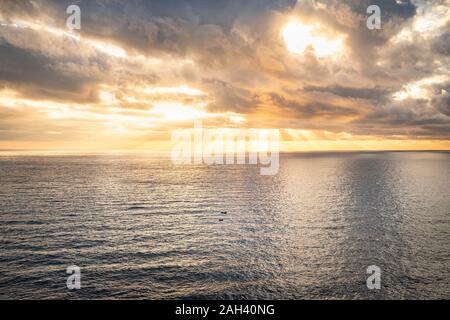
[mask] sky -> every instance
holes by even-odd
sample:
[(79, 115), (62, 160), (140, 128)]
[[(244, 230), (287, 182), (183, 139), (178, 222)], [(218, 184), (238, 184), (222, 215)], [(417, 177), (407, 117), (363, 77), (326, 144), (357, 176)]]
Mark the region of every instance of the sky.
[[(192, 128), (195, 120), (210, 128), (268, 128), (280, 130), (282, 151), (363, 150), (450, 150), (450, 0), (316, 0), (166, 0), (162, 1), (124, 0), (61, 1), (39, 0), (0, 0), (0, 150), (129, 150), (162, 151), (171, 149), (171, 131), (182, 128)], [(66, 9), (73, 3), (81, 8), (81, 30), (68, 30)], [(371, 30), (366, 26), (368, 5), (378, 5), (381, 10), (381, 30)]]

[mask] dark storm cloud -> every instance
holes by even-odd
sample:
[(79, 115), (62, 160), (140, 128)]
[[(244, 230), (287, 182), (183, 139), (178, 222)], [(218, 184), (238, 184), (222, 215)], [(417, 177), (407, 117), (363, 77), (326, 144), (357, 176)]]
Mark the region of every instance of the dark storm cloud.
[[(75, 1), (80, 6), (83, 16), (83, 27), (80, 32), (84, 35), (113, 40), (140, 54), (150, 55), (159, 52), (167, 52), (171, 54), (185, 55), (189, 53), (203, 54), (204, 50), (208, 51), (210, 57), (224, 55), (229, 41), (228, 37), (236, 21), (243, 18), (248, 19), (271, 10), (287, 10), (295, 5), (295, 0), (278, 0), (274, 1), (260, 0), (243, 1), (231, 0), (214, 1), (206, 0), (189, 0), (150, 1), (134, 0), (129, 1), (117, 0), (111, 0), (83, 1)], [(65, 10), (73, 1), (47, 1), (39, 7), (52, 13), (52, 19), (63, 27), (66, 16)]]
[(416, 7), (411, 0), (403, 0), (399, 1), (395, 0), (368, 0), (352, 1), (341, 1), (348, 3), (354, 11), (364, 16), (369, 5), (376, 5), (383, 9), (381, 11), (383, 20), (387, 19), (391, 19), (395, 17), (401, 17), (406, 19), (411, 17), (415, 15), (416, 11)]
[(351, 108), (335, 105), (328, 104), (317, 102), (312, 102), (302, 103), (298, 101), (286, 98), (280, 95), (272, 92), (269, 96), (273, 104), (276, 106), (289, 109), (294, 112), (298, 116), (300, 114), (301, 118), (308, 119), (318, 117), (326, 118), (333, 117), (345, 117), (358, 115), (358, 111)]
[(307, 86), (302, 89), (308, 91), (315, 92), (319, 92), (330, 93), (346, 98), (355, 98), (371, 100), (381, 100), (385, 99), (388, 95), (393, 93), (393, 91), (386, 88), (357, 88), (351, 87), (333, 86), (325, 87), (311, 86)]
[[(34, 52), (15, 47), (0, 42), (0, 81), (11, 85), (24, 91), (28, 97), (51, 98), (84, 102), (93, 101), (97, 98), (93, 89), (87, 87), (93, 84), (95, 79), (78, 74), (68, 73), (63, 70), (55, 69), (55, 61), (49, 57), (44, 56)], [(58, 64), (78, 64), (80, 61), (66, 60), (60, 60)]]
[(229, 83), (216, 79), (204, 79), (203, 82), (204, 86), (214, 99), (214, 101), (208, 105), (209, 111), (230, 111), (242, 113), (247, 113), (258, 104), (258, 97), (250, 91), (245, 89), (235, 87)]
[(436, 113), (431, 110), (427, 110), (428, 101), (424, 100), (410, 100), (376, 109), (357, 119), (352, 122), (352, 128), (350, 131), (355, 134), (392, 135), (405, 135), (410, 137), (444, 139), (448, 139), (450, 129), (448, 117), (439, 113)]

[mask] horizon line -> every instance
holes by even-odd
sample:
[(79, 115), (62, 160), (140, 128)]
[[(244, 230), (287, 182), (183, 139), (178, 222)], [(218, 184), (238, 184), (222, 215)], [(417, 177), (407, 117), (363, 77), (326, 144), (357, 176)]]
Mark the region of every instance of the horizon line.
[[(62, 154), (66, 153), (89, 154), (96, 154), (100, 155), (105, 154), (145, 154), (171, 154), (170, 150), (166, 151), (156, 150), (158, 151), (148, 150), (118, 149), (104, 150), (80, 149), (63, 149), (65, 150), (57, 149), (0, 149), (0, 156), (4, 153), (44, 153), (57, 153)], [(341, 150), (333, 149), (327, 150), (301, 150), (279, 151), (277, 152), (280, 154), (314, 153), (361, 153), (406, 152), (450, 152), (450, 149), (343, 149)]]

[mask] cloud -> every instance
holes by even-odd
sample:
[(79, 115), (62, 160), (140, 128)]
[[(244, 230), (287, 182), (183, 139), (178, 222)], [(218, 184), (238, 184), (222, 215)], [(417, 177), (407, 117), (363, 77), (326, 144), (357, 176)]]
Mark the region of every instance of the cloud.
[[(77, 1), (82, 11), (82, 29), (71, 33), (65, 28), (66, 8), (72, 1), (18, 1), (2, 0), (0, 6), (0, 105), (3, 117), (0, 128), (2, 138), (43, 137), (57, 139), (55, 132), (83, 139), (80, 131), (92, 132), (96, 126), (102, 130), (132, 134), (148, 130), (159, 128), (165, 120), (167, 128), (187, 125), (179, 114), (203, 114), (204, 121), (217, 126), (231, 115), (244, 117), (242, 125), (297, 129), (324, 130), (338, 135), (343, 132), (364, 136), (449, 139), (450, 120), (448, 79), (450, 75), (449, 36), (450, 10), (444, 1), (396, 0), (363, 1), (311, 0), (264, 0), (236, 1), (177, 0), (169, 1), (113, 0)], [(315, 27), (313, 36), (328, 39), (342, 38), (343, 48), (338, 55), (321, 56), (310, 46), (300, 53), (290, 52), (282, 34), (283, 28), (294, 19)], [(380, 6), (382, 15), (382, 30), (369, 30), (365, 25), (367, 17), (366, 10), (371, 3)], [(65, 130), (51, 124), (58, 107), (66, 125)], [(25, 119), (35, 119), (36, 125), (26, 133)], [(14, 111), (18, 104), (26, 110), (27, 116)], [(34, 101), (47, 102), (53, 108), (46, 108)], [(189, 94), (197, 89), (200, 94)]]
[[(450, 56), (450, 31), (446, 31), (432, 40), (432, 47), (434, 51), (435, 52), (442, 55), (446, 56)], [(450, 30), (450, 24), (445, 29)]]
[(447, 90), (441, 90), (443, 91), (439, 94), (433, 97), (431, 101), (432, 105), (436, 108), (436, 110), (449, 117), (450, 117), (450, 96), (449, 91), (450, 93), (450, 87), (448, 87)]
[(332, 86), (324, 87), (312, 86), (308, 86), (304, 88), (305, 91), (320, 92), (326, 92), (334, 94), (341, 97), (348, 98), (355, 98), (371, 100), (380, 100), (387, 96), (388, 94), (392, 94), (392, 90), (385, 88), (358, 88), (352, 87)]

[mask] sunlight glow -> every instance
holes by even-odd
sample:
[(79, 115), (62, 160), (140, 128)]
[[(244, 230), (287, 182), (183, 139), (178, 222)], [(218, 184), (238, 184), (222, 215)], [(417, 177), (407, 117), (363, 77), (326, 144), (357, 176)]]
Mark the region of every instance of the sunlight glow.
[(343, 40), (341, 36), (335, 39), (330, 39), (326, 37), (319, 35), (317, 31), (321, 28), (317, 25), (306, 25), (297, 20), (293, 20), (286, 25), (282, 32), (282, 35), (288, 50), (293, 53), (300, 54), (304, 53), (308, 47), (312, 48), (316, 56), (322, 58), (338, 54), (342, 52), (343, 48)]
[(196, 96), (205, 95), (203, 94), (205, 93), (200, 90), (186, 86), (180, 86), (176, 87), (162, 87), (144, 88), (136, 89), (136, 91), (139, 91), (148, 94), (181, 94), (191, 96)]
[(111, 93), (105, 90), (101, 90), (99, 94), (99, 96), (102, 102), (107, 103), (112, 103), (116, 102), (116, 100), (115, 96)]
[(157, 104), (152, 108), (151, 113), (158, 116), (162, 116), (164, 120), (177, 121), (181, 121), (192, 120), (208, 116), (208, 113), (190, 106), (179, 104), (181, 103), (162, 102)]

